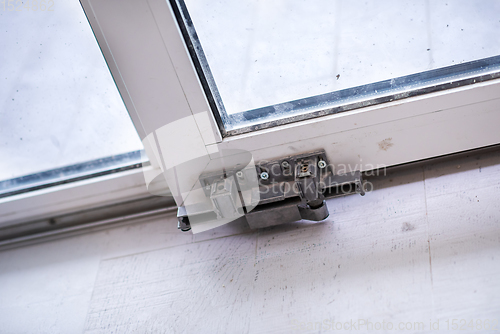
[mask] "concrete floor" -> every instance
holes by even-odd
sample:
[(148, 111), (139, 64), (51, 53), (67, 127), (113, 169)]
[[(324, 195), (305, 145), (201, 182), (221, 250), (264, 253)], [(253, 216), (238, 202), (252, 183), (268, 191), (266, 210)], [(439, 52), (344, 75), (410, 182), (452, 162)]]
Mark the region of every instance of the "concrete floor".
[(331, 215), (326, 222), (316, 224), (301, 222), (255, 231), (238, 224), (231, 224), (196, 235), (177, 232), (175, 215), (164, 215), (133, 222), (129, 225), (0, 252), (0, 333), (330, 333), (332, 324), (349, 328), (351, 320), (361, 333), (366, 331), (362, 321), (378, 326), (404, 326), (414, 333), (430, 331), (431, 325), (443, 332), (452, 331), (454, 318), (459, 326), (489, 322), (499, 328), (500, 300), (500, 151), (486, 154), (472, 154), (459, 160), (429, 164), (408, 170), (390, 173), (373, 181), (375, 190), (364, 197), (350, 196), (328, 200)]

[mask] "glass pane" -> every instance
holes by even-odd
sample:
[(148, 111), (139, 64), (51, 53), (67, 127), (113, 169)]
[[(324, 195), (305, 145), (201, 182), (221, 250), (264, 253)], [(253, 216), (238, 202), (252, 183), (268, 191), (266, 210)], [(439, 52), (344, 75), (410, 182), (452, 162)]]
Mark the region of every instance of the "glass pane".
[(140, 151), (144, 148), (126, 110), (80, 4), (78, 0), (39, 3), (35, 1), (7, 2), (5, 9), (0, 2), (0, 104), (0, 194), (27, 187), (90, 174), (136, 164), (142, 161)]
[[(388, 95), (387, 101), (409, 96), (401, 93), (473, 78), (478, 80), (464, 81), (441, 89), (493, 78), (490, 74), (499, 72), (500, 66), (500, 0), (390, 0), (368, 1), (355, 0), (281, 1), (261, 1), (247, 0), (235, 1), (177, 0), (177, 4), (209, 84), (226, 130), (235, 133), (239, 129), (256, 125), (278, 119), (300, 120), (305, 117), (289, 117), (316, 112), (316, 116), (368, 105), (359, 101), (372, 101)], [(420, 93), (432, 91), (427, 88)]]

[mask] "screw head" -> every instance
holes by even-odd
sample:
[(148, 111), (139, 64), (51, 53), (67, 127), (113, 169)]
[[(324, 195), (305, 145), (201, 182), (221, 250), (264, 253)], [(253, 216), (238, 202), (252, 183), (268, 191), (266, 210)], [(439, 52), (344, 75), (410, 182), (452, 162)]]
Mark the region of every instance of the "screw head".
[(242, 178), (243, 176), (243, 175), (242, 171), (238, 171), (236, 174), (237, 177)]
[(267, 172), (263, 172), (260, 174), (260, 178), (264, 180), (267, 180), (269, 178), (269, 174)]
[(318, 167), (322, 169), (326, 167), (327, 165), (325, 161), (321, 160), (318, 162)]
[(287, 168), (291, 166), (290, 165), (287, 161), (283, 161), (281, 165), (282, 165), (283, 168)]

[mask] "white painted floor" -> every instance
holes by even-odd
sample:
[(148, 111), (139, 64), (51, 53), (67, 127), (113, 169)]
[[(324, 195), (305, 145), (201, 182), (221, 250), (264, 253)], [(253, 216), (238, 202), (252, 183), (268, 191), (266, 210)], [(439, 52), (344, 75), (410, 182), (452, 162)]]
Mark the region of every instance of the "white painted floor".
[(458, 326), (481, 323), (483, 330), (474, 332), (497, 332), (483, 329), (486, 320), (500, 329), (500, 151), (386, 175), (374, 182), (375, 190), (364, 197), (351, 196), (329, 200), (330, 218), (326, 223), (311, 224), (303, 222), (251, 232), (236, 223), (194, 236), (177, 232), (175, 215), (152, 218), (122, 227), (0, 252), (0, 333), (9, 333), (329, 333), (332, 322), (350, 327), (351, 319), (359, 332), (367, 331), (358, 319), (396, 329), (402, 322), (409, 333), (430, 332), (430, 323), (447, 333), (447, 319), (452, 332), (453, 318)]

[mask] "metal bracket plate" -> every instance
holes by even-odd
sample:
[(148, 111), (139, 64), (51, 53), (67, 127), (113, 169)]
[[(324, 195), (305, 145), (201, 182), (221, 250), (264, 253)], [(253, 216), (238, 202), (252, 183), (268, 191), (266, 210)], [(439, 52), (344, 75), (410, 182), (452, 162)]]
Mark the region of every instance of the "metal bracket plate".
[[(364, 195), (362, 176), (359, 170), (344, 174), (336, 174), (328, 161), (324, 150), (319, 150), (314, 152), (286, 157), (270, 161), (262, 161), (256, 165), (256, 171), (240, 170), (236, 168), (227, 170), (223, 173), (202, 174), (199, 179), (205, 195), (210, 198), (213, 205), (213, 217), (219, 218), (229, 218), (244, 214), (248, 223), (251, 228), (261, 228), (301, 220), (322, 221), (330, 215), (324, 199), (326, 198), (353, 193)], [(240, 190), (245, 181), (255, 177), (256, 174), (258, 178), (258, 188), (244, 198)], [(180, 207), (178, 214), (179, 227), (182, 231), (189, 230), (189, 219)], [(257, 206), (248, 213), (245, 209), (245, 201), (255, 201), (257, 197), (258, 202)]]

